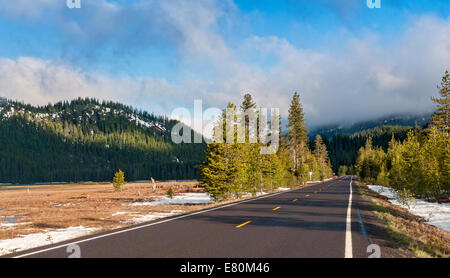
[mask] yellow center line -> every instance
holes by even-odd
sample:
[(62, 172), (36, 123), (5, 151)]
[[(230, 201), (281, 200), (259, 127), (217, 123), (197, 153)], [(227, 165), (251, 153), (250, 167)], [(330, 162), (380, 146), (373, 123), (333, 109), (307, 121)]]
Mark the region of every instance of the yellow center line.
[(252, 221), (249, 221), (245, 222), (235, 227), (238, 228), (242, 227), (250, 223)]
[(291, 202), (295, 202), (299, 199), (295, 199)]
[(274, 211), (279, 209), (281, 207), (277, 206), (279, 207), (276, 207), (273, 209)]

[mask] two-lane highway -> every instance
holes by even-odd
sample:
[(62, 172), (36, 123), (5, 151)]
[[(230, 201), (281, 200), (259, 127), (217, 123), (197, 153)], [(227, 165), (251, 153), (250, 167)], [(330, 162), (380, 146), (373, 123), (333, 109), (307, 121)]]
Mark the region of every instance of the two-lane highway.
[[(351, 177), (332, 180), (297, 189), (225, 206), (123, 229), (77, 239), (62, 243), (22, 252), (12, 255), (18, 257), (68, 257), (67, 246), (75, 243), (80, 247), (82, 258), (95, 257), (143, 257), (166, 258), (247, 258), (298, 257), (337, 257), (335, 258), (366, 256), (367, 240), (362, 236), (355, 208), (355, 204), (351, 197)], [(357, 191), (353, 188), (353, 200)]]

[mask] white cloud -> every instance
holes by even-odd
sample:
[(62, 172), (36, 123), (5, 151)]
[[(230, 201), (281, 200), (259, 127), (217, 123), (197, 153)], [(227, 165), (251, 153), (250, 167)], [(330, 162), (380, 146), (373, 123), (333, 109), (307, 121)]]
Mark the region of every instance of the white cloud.
[[(386, 44), (378, 40), (379, 34), (372, 33), (365, 36), (347, 39), (345, 49), (321, 52), (296, 46), (284, 38), (273, 36), (261, 37), (250, 35), (240, 42), (231, 44), (222, 29), (224, 24), (235, 30), (241, 27), (237, 22), (246, 22), (232, 1), (154, 1), (138, 2), (125, 7), (105, 1), (90, 1), (85, 5), (91, 5), (89, 11), (78, 18), (67, 15), (68, 9), (60, 12), (53, 1), (40, 0), (43, 9), (30, 10), (25, 1), (20, 0), (16, 6), (0, 0), (1, 10), (11, 16), (44, 17), (42, 11), (52, 11), (59, 16), (60, 30), (69, 41), (73, 37), (89, 44), (93, 44), (114, 41), (118, 44), (123, 44), (124, 51), (138, 47), (146, 48), (162, 41), (174, 46), (179, 58), (179, 82), (171, 83), (166, 80), (149, 77), (123, 77), (117, 78), (68, 65), (36, 58), (0, 59), (0, 95), (38, 104), (81, 96), (88, 96), (121, 101), (160, 113), (170, 114), (173, 108), (182, 106), (192, 109), (194, 99), (202, 98), (206, 107), (224, 107), (228, 101), (239, 103), (244, 93), (251, 92), (261, 107), (279, 107), (282, 115), (286, 117), (292, 93), (297, 90), (301, 94), (308, 120), (312, 124), (319, 124), (356, 119), (365, 119), (398, 112), (413, 112), (429, 110), (432, 105), (428, 97), (436, 92), (435, 88), (450, 60), (450, 18), (442, 19), (431, 16), (417, 16), (403, 34)], [(270, 60), (267, 66), (262, 61)]]
[[(230, 57), (218, 58), (218, 62), (224, 69), (221, 76), (213, 81), (208, 89), (212, 92), (222, 92), (221, 95), (238, 103), (241, 93), (248, 91), (252, 92), (261, 106), (280, 106), (282, 114), (286, 116), (291, 95), (296, 90), (301, 93), (307, 116), (312, 124), (350, 121), (355, 119), (362, 120), (394, 113), (401, 113), (430, 111), (432, 104), (428, 97), (436, 93), (435, 87), (449, 65), (450, 57), (450, 19), (440, 19), (430, 16), (419, 16), (406, 30), (403, 35), (385, 45), (378, 43), (376, 34), (371, 34), (365, 37), (349, 39), (347, 50), (325, 53), (296, 47), (283, 38), (273, 37), (251, 37), (243, 44), (245, 49), (235, 49), (234, 52), (242, 51), (247, 52), (260, 53), (260, 57), (271, 54), (276, 57), (274, 65), (266, 69), (236, 58), (240, 56), (235, 53)], [(227, 76), (226, 69), (233, 69), (233, 74)]]
[(65, 1), (45, 0), (35, 0), (31, 1), (27, 0), (17, 0), (13, 1), (7, 0), (0, 0), (0, 11), (2, 11), (6, 14), (10, 16), (16, 17), (27, 18), (31, 20), (35, 20), (40, 19), (45, 15), (46, 11), (53, 10), (63, 7), (63, 4), (65, 7)]
[(121, 77), (123, 78), (114, 78), (98, 73), (84, 72), (80, 69), (46, 60), (28, 57), (21, 57), (16, 60), (0, 58), (0, 95), (12, 99), (22, 100), (28, 103), (40, 105), (62, 100), (70, 100), (79, 97), (93, 97), (101, 99), (120, 101), (129, 104), (133, 104), (139, 107), (148, 109), (159, 114), (169, 114), (167, 109), (174, 104), (169, 100), (182, 99), (180, 88), (175, 85), (170, 84), (164, 79)]

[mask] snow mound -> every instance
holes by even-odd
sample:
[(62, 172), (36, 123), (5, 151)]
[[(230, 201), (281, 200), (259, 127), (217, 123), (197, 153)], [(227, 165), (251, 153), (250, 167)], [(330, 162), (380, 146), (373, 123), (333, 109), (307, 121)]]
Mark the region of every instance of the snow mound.
[(209, 195), (210, 194), (204, 193), (182, 193), (184, 194), (177, 195), (172, 198), (166, 197), (150, 201), (136, 202), (131, 205), (135, 206), (158, 205), (173, 205), (196, 204), (205, 204), (212, 203), (213, 201)]
[(441, 204), (428, 202), (420, 199), (415, 199), (411, 201), (408, 201), (408, 204), (399, 201), (398, 193), (393, 189), (387, 187), (376, 185), (368, 185), (369, 189), (378, 193), (388, 198), (390, 203), (400, 206), (407, 209), (411, 213), (419, 216), (424, 218), (428, 224), (435, 226), (446, 231), (450, 231), (450, 203), (445, 203)]
[(7, 230), (15, 227), (19, 225), (22, 225), (31, 224), (31, 222), (27, 222), (11, 223), (4, 223), (0, 222), (0, 228), (2, 228), (7, 229)]
[(257, 192), (255, 195), (255, 196), (251, 193), (247, 193), (243, 195), (242, 194), (242, 198), (246, 198), (257, 197), (262, 196), (268, 194), (267, 192)]
[(120, 211), (118, 212), (114, 213), (110, 216), (112, 216), (124, 215), (129, 214), (133, 212), (122, 211)]
[(4, 255), (10, 253), (24, 250), (59, 242), (74, 238), (80, 237), (94, 232), (100, 229), (98, 228), (87, 228), (83, 226), (77, 226), (75, 227), (71, 227), (49, 231), (45, 231), (41, 233), (37, 233), (26, 235), (21, 236), (16, 238), (3, 240), (0, 241), (0, 255)]
[(120, 223), (127, 224), (136, 224), (150, 221), (155, 220), (161, 218), (167, 217), (182, 213), (184, 211), (178, 210), (174, 210), (170, 212), (156, 212), (144, 215), (139, 216), (129, 220), (123, 221)]

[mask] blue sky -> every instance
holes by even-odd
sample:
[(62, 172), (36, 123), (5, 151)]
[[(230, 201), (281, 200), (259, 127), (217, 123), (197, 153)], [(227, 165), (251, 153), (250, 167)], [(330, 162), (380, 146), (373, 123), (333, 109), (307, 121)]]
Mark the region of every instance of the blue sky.
[(431, 110), (429, 96), (435, 93), (435, 86), (450, 62), (450, 5), (448, 1), (404, 0), (381, 0), (381, 9), (368, 9), (365, 0), (287, 0), (281, 1), (257, 0), (209, 0), (127, 1), (81, 0), (82, 9), (68, 9), (64, 0), (0, 0), (0, 95), (35, 104), (41, 104), (82, 96), (89, 96), (120, 101), (160, 114), (170, 114), (175, 107), (192, 108), (194, 99), (202, 99), (205, 107), (224, 107), (228, 101), (239, 102), (244, 92), (251, 92), (260, 106), (267, 107), (278, 107), (285, 116), (293, 91), (300, 92), (309, 124), (316, 125), (336, 122), (343, 123), (391, 114)]
[[(327, 43), (338, 34), (344, 36), (363, 36), (367, 31), (382, 33), (382, 38), (388, 43), (390, 37), (398, 35), (418, 15), (427, 13), (446, 19), (450, 11), (450, 6), (446, 0), (431, 1), (382, 0), (382, 9), (368, 9), (364, 0), (316, 0), (292, 0), (270, 1), (240, 0), (234, 2), (243, 22), (233, 22), (231, 27), (225, 22), (220, 30), (232, 46), (249, 36), (275, 36), (284, 38), (295, 46), (323, 51), (335, 51), (345, 46), (343, 41), (332, 41), (336, 44), (331, 47)], [(63, 34), (57, 18), (31, 19), (4, 14), (0, 19), (0, 52), (4, 57), (17, 58), (22, 56), (39, 57), (47, 59), (75, 59), (71, 62), (80, 62), (80, 66), (90, 69), (97, 67), (112, 73), (123, 72), (133, 75), (154, 75), (161, 74), (165, 76), (171, 73), (176, 62), (176, 54), (170, 42), (151, 43), (151, 47), (147, 48), (146, 42), (137, 38), (144, 46), (128, 49), (130, 44), (121, 45), (119, 33), (128, 32), (127, 24), (117, 30), (117, 34), (108, 34), (109, 38), (76, 42)], [(86, 27), (84, 17), (80, 16), (94, 0), (81, 1), (86, 6), (79, 10), (66, 10), (64, 16)], [(142, 1), (107, 1), (127, 7)], [(134, 31), (138, 32), (146, 27), (135, 26), (133, 22)], [(89, 56), (92, 52), (96, 53), (95, 58)], [(70, 48), (69, 44), (75, 44), (75, 48)], [(78, 60), (82, 56), (88, 60)], [(66, 1), (60, 0), (62, 6)]]

